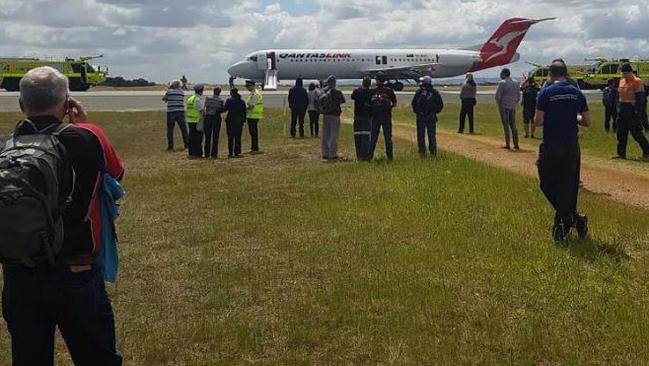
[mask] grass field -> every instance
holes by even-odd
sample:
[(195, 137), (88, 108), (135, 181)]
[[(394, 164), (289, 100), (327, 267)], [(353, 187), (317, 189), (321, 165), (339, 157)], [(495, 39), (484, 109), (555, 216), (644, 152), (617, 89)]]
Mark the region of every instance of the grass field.
[[(616, 153), (617, 140), (615, 133), (606, 133), (604, 129), (603, 107), (598, 103), (590, 103), (589, 107), (591, 112), (592, 126), (588, 128), (580, 128), (580, 140), (583, 154), (602, 159), (610, 160)], [(476, 106), (475, 115), (475, 126), (477, 134), (497, 138), (504, 143), (503, 130), (497, 107), (494, 103), (481, 103)], [(456, 103), (446, 103), (444, 110), (440, 115), (439, 126), (445, 130), (458, 131), (460, 105)], [(647, 163), (636, 161), (642, 154), (640, 147), (630, 135), (627, 151), (628, 161), (618, 163), (639, 166), (647, 166)], [(536, 134), (537, 139), (523, 139), (524, 131), (522, 121), (522, 109), (519, 105), (516, 112), (517, 124), (519, 131), (519, 136), (522, 143), (527, 143), (536, 146), (540, 143), (540, 137), (542, 137), (542, 129), (537, 129)], [(395, 112), (394, 117), (396, 121), (414, 124), (414, 117), (409, 106), (400, 106)], [(468, 133), (468, 118), (464, 132)]]
[[(282, 113), (273, 111), (261, 124), (263, 155), (234, 160), (188, 161), (183, 152), (165, 153), (163, 113), (95, 113), (91, 119), (101, 123), (128, 164), (125, 185), (128, 193), (119, 222), (122, 267), (118, 284), (110, 289), (116, 314), (119, 342), (127, 365), (431, 365), (489, 364), (498, 365), (645, 364), (649, 362), (649, 229), (646, 210), (624, 206), (585, 192), (580, 203), (591, 219), (592, 239), (557, 246), (548, 239), (552, 213), (533, 179), (514, 175), (443, 152), (437, 160), (419, 159), (411, 142), (397, 141), (395, 163), (321, 163), (318, 140), (284, 138)], [(0, 329), (0, 365), (9, 365), (9, 338), (3, 325)], [(0, 113), (0, 132), (8, 132), (20, 115)], [(348, 125), (342, 129), (342, 153), (352, 156), (351, 130)], [(60, 341), (56, 352), (60, 364), (68, 364), (68, 357)], [(479, 119), (477, 131), (489, 133), (488, 124), (486, 116)]]

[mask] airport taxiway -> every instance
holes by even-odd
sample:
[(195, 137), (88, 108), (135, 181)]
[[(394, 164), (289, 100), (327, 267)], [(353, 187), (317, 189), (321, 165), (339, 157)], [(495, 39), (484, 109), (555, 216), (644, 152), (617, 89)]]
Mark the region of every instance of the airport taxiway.
[[(162, 100), (163, 91), (90, 91), (86, 92), (71, 92), (72, 96), (80, 100), (89, 111), (136, 111), (165, 110), (165, 104)], [(272, 108), (284, 107), (288, 105), (287, 100), (288, 91), (264, 91), (264, 106)], [(20, 111), (18, 103), (18, 93), (0, 91), (0, 111), (9, 112), (16, 112)], [(478, 103), (494, 103), (494, 89), (477, 92)], [(459, 103), (459, 91), (447, 91), (439, 89), (445, 103)], [(409, 105), (415, 92), (409, 91), (396, 92), (398, 103)], [(589, 102), (599, 101), (601, 97), (601, 91), (584, 91)], [(347, 105), (351, 105), (351, 91), (344, 90), (344, 94), (347, 98)], [(227, 98), (227, 89), (222, 95)]]

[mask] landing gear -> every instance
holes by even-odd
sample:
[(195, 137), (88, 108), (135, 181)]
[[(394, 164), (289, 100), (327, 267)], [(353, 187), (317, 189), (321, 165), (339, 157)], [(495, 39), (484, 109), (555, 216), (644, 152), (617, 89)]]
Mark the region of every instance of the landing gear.
[(404, 84), (398, 81), (397, 81), (393, 83), (388, 82), (386, 85), (386, 87), (391, 89), (395, 91), (402, 91), (404, 87)]
[(19, 91), (19, 83), (20, 79), (18, 78), (5, 78), (0, 86), (0, 87), (5, 89), (7, 91)]
[(229, 85), (230, 89), (233, 89), (235, 87), (234, 83), (235, 77), (230, 77), (229, 80)]
[(90, 88), (89, 84), (85, 83), (79, 78), (70, 78), (69, 83), (69, 87), (70, 91), (86, 91)]

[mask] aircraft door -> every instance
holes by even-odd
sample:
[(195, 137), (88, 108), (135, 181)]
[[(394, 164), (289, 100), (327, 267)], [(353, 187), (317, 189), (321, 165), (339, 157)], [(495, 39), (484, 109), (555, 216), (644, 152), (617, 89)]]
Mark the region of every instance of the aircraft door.
[(266, 70), (277, 70), (277, 66), (276, 53), (274, 52), (269, 52), (267, 53), (266, 54)]

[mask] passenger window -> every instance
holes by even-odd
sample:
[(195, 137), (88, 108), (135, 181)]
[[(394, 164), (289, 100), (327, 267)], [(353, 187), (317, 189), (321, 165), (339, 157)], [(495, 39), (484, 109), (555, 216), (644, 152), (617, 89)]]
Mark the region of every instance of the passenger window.
[(619, 65), (615, 64), (611, 65), (610, 66), (610, 73), (613, 74), (617, 74), (619, 69)]
[(610, 65), (604, 65), (601, 69), (601, 73), (604, 74), (610, 74)]

